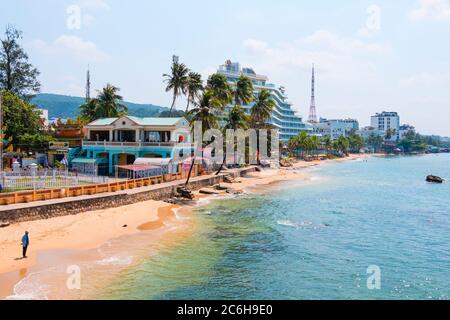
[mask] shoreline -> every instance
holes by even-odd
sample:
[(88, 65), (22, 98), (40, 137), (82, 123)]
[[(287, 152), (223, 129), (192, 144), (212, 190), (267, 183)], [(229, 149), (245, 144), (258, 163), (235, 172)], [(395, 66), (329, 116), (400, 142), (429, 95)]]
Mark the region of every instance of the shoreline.
[[(14, 288), (17, 283), (26, 278), (31, 270), (35, 272), (44, 265), (39, 258), (57, 250), (74, 251), (87, 251), (96, 249), (108, 242), (145, 233), (146, 241), (156, 241), (166, 240), (170, 242), (182, 241), (195, 228), (191, 225), (187, 228), (185, 219), (178, 219), (176, 211), (180, 210), (189, 215), (193, 208), (192, 204), (173, 205), (160, 201), (151, 200), (126, 206), (87, 212), (72, 216), (57, 217), (46, 220), (41, 220), (18, 223), (0, 230), (0, 249), (2, 253), (2, 258), (0, 262), (0, 299), (11, 296)], [(233, 191), (251, 190), (255, 193), (263, 193), (263, 188), (280, 182), (300, 180), (307, 178), (301, 170), (324, 164), (355, 160), (372, 156), (370, 155), (351, 155), (346, 158), (311, 162), (299, 161), (289, 168), (273, 169), (268, 169), (239, 178), (233, 183), (222, 183)], [(17, 258), (21, 255), (20, 238), (25, 230), (30, 231), (30, 239), (29, 258), (24, 260)], [(201, 199), (212, 199), (219, 195), (201, 195), (198, 191), (194, 194)], [(171, 225), (179, 228), (180, 232), (171, 233), (167, 225)], [(201, 200), (196, 205), (205, 203)], [(186, 235), (186, 228), (189, 229)]]

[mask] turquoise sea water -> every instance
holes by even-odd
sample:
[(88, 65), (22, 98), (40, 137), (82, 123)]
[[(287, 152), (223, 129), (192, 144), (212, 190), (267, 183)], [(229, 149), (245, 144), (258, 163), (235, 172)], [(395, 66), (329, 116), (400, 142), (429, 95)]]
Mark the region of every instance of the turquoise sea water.
[[(427, 174), (434, 174), (450, 179), (450, 154), (414, 157), (372, 158), (366, 161), (353, 161), (321, 166), (307, 171), (313, 179), (275, 186), (271, 192), (261, 195), (247, 195), (239, 198), (214, 201), (198, 209), (199, 227), (195, 234), (175, 247), (167, 248), (144, 263), (125, 272), (107, 288), (99, 292), (97, 298), (164, 299), (450, 299), (450, 181), (438, 186), (424, 182)], [(381, 290), (367, 289), (367, 267), (377, 265), (381, 271)]]

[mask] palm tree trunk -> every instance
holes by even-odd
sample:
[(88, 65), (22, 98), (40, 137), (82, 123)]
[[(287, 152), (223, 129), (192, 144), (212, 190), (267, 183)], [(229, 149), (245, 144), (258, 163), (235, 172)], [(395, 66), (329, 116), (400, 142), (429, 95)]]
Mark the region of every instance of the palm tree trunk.
[(226, 151), (224, 154), (223, 161), (219, 169), (216, 173), (216, 175), (219, 175), (220, 173), (223, 169), (226, 159)]
[(185, 184), (186, 189), (189, 183), (192, 171), (194, 166), (195, 160), (195, 156), (194, 154), (192, 161), (188, 175), (187, 180)]
[(187, 113), (189, 109), (190, 103), (190, 99), (188, 95), (187, 101), (187, 105), (185, 113)]
[(170, 112), (168, 113), (172, 114), (172, 111), (175, 105), (176, 101), (176, 96), (174, 93), (173, 99), (172, 106), (171, 104)]

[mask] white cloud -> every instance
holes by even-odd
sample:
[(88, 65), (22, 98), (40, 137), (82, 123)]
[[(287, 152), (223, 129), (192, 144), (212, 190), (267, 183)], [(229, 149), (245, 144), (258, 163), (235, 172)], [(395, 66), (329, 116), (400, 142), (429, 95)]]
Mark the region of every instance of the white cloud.
[(404, 88), (413, 89), (435, 88), (446, 87), (450, 87), (450, 73), (438, 73), (422, 72), (400, 80), (400, 86)]
[(34, 40), (32, 43), (32, 47), (41, 52), (45, 54), (52, 55), (70, 55), (82, 60), (89, 61), (97, 62), (106, 60), (108, 57), (108, 55), (97, 48), (96, 44), (93, 42), (84, 40), (80, 37), (76, 36), (62, 35), (54, 41), (52, 43), (48, 43), (42, 40)]
[(410, 20), (415, 21), (450, 21), (450, 6), (446, 0), (419, 0), (417, 7), (409, 12), (409, 16)]
[(304, 40), (305, 43), (320, 46), (320, 47), (340, 52), (344, 52), (352, 54), (363, 53), (373, 53), (382, 54), (390, 52), (391, 50), (390, 46), (381, 44), (373, 43), (367, 43), (361, 40), (352, 38), (345, 38), (338, 35), (325, 30), (318, 30)]
[(77, 5), (84, 9), (93, 9), (110, 10), (111, 8), (107, 2), (105, 1), (107, 0), (78, 0)]
[(391, 50), (390, 46), (380, 44), (365, 42), (361, 40), (350, 38), (346, 38), (324, 30), (319, 30), (306, 37), (290, 43), (284, 43), (276, 45), (272, 45), (266, 42), (254, 39), (248, 39), (243, 42), (243, 46), (252, 54), (261, 61), (257, 67), (263, 71), (269, 73), (275, 72), (290, 71), (294, 68), (298, 70), (309, 70), (314, 61), (321, 70), (324, 77), (336, 79), (355, 79), (355, 74), (365, 74), (365, 77), (371, 77), (376, 71), (374, 64), (370, 62), (370, 59), (360, 59), (359, 56), (376, 55), (376, 56), (388, 54)]

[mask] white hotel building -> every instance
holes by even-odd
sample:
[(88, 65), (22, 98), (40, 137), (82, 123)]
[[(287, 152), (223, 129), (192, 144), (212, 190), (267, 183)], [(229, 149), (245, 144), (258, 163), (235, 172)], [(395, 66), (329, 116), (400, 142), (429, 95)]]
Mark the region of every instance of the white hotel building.
[(394, 129), (396, 134), (393, 138), (393, 139), (397, 140), (400, 139), (400, 118), (397, 112), (389, 112), (383, 111), (382, 113), (378, 113), (375, 115), (371, 117), (371, 126), (381, 132), (385, 133), (390, 129)]

